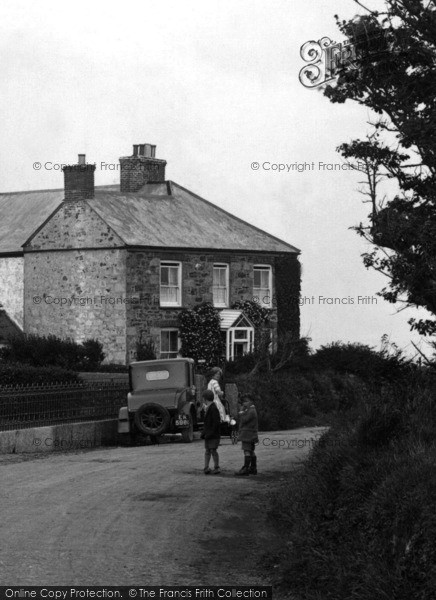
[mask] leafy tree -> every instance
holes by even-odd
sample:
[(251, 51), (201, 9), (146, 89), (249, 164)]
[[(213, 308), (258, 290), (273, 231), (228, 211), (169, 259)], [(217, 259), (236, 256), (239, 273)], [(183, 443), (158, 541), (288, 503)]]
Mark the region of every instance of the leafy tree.
[[(386, 12), (369, 11), (347, 22), (336, 19), (340, 31), (355, 45), (356, 60), (342, 65), (336, 83), (326, 87), (324, 95), (337, 104), (352, 100), (371, 109), (376, 116), (367, 139), (356, 139), (337, 148), (352, 166), (358, 164), (365, 177), (365, 194), (372, 207), (367, 222), (358, 224), (355, 230), (373, 245), (373, 249), (362, 256), (366, 268), (373, 268), (389, 277), (389, 284), (378, 293), (389, 302), (426, 308), (432, 315), (436, 314), (436, 8), (433, 2), (426, 0), (386, 0)], [(436, 333), (436, 318), (409, 320), (410, 327), (425, 335)], [(395, 189), (388, 198), (381, 198), (379, 185), (385, 179), (395, 183), (388, 188)]]

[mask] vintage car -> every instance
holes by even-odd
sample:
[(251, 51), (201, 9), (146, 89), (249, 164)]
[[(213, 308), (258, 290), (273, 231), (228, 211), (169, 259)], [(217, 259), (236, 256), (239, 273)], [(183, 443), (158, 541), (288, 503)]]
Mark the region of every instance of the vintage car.
[(129, 383), (130, 391), (127, 397), (127, 405), (119, 409), (118, 432), (121, 438), (126, 443), (133, 442), (135, 437), (139, 434), (149, 436), (153, 439), (165, 433), (181, 433), (183, 442), (192, 442), (194, 438), (194, 431), (197, 427), (198, 418), (197, 414), (201, 409), (200, 402), (196, 397), (194, 360), (189, 358), (177, 358), (132, 362), (129, 367)]

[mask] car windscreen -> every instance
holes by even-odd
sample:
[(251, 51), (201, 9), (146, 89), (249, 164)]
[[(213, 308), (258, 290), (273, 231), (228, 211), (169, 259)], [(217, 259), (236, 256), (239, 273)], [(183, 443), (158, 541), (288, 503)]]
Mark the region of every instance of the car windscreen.
[(132, 390), (138, 390), (174, 388), (186, 387), (188, 384), (188, 363), (178, 361), (173, 363), (169, 362), (154, 365), (150, 364), (148, 365), (131, 365), (131, 382)]

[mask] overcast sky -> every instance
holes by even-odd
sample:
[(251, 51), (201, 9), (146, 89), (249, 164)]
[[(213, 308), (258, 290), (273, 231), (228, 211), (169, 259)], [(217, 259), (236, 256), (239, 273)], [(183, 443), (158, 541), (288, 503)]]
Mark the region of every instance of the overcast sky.
[[(0, 97), (3, 141), (0, 148), (1, 192), (63, 187), (63, 174), (45, 163), (75, 163), (78, 153), (85, 153), (89, 162), (97, 162), (96, 185), (119, 183), (119, 172), (101, 169), (101, 163), (116, 164), (120, 156), (131, 154), (133, 143), (151, 143), (157, 146), (156, 157), (167, 159), (167, 177), (243, 219), (300, 248), (303, 267), (303, 295), (311, 301), (302, 306), (302, 334), (311, 336), (313, 348), (336, 340), (359, 342), (379, 347), (382, 334), (409, 351), (413, 350), (407, 321), (416, 311), (396, 312), (396, 308), (375, 295), (387, 282), (383, 277), (364, 268), (360, 255), (369, 247), (349, 228), (365, 218), (369, 210), (357, 192), (360, 178), (358, 172), (321, 170), (318, 163), (343, 163), (335, 150), (340, 143), (365, 135), (372, 114), (353, 103), (331, 104), (320, 91), (304, 89), (297, 76), (304, 64), (299, 54), (302, 43), (326, 36), (341, 42), (342, 35), (335, 26), (334, 13), (348, 20), (360, 11), (352, 0), (173, 0), (77, 1), (70, 3), (43, 0), (36, 2), (10, 1), (2, 3), (0, 27), (2, 93)], [(263, 163), (314, 163), (314, 170), (279, 172), (262, 168)], [(319, 297), (344, 299), (339, 306)], [(359, 304), (359, 297), (376, 298), (369, 304)], [(42, 162), (42, 170), (32, 169), (35, 161)], [(262, 166), (256, 171), (250, 167), (255, 160)], [(380, 1), (372, 0), (371, 7), (382, 6)]]

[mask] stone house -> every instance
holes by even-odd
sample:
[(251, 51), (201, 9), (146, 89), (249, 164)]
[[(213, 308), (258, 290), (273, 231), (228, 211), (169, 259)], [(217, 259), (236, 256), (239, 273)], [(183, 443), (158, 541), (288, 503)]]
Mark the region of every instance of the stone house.
[(84, 155), (80, 155), (78, 164), (64, 167), (64, 189), (0, 194), (0, 304), (10, 320), (25, 333), (52, 334), (81, 341), (93, 337), (102, 341), (107, 362), (124, 364), (134, 359), (138, 340), (152, 339), (161, 357), (176, 357), (179, 349), (178, 316), (181, 310), (206, 301), (212, 302), (221, 312), (223, 333), (226, 337), (226, 352), (229, 359), (252, 349), (252, 325), (246, 315), (232, 308), (234, 301), (257, 298), (270, 312), (269, 326), (273, 345), (280, 329), (299, 335), (298, 302), (291, 316), (285, 299), (290, 289), (298, 297), (300, 286), (299, 249), (237, 218), (165, 177), (166, 161), (155, 158), (155, 145), (135, 145), (132, 156), (120, 158), (120, 185), (94, 187), (95, 165), (86, 164)]

